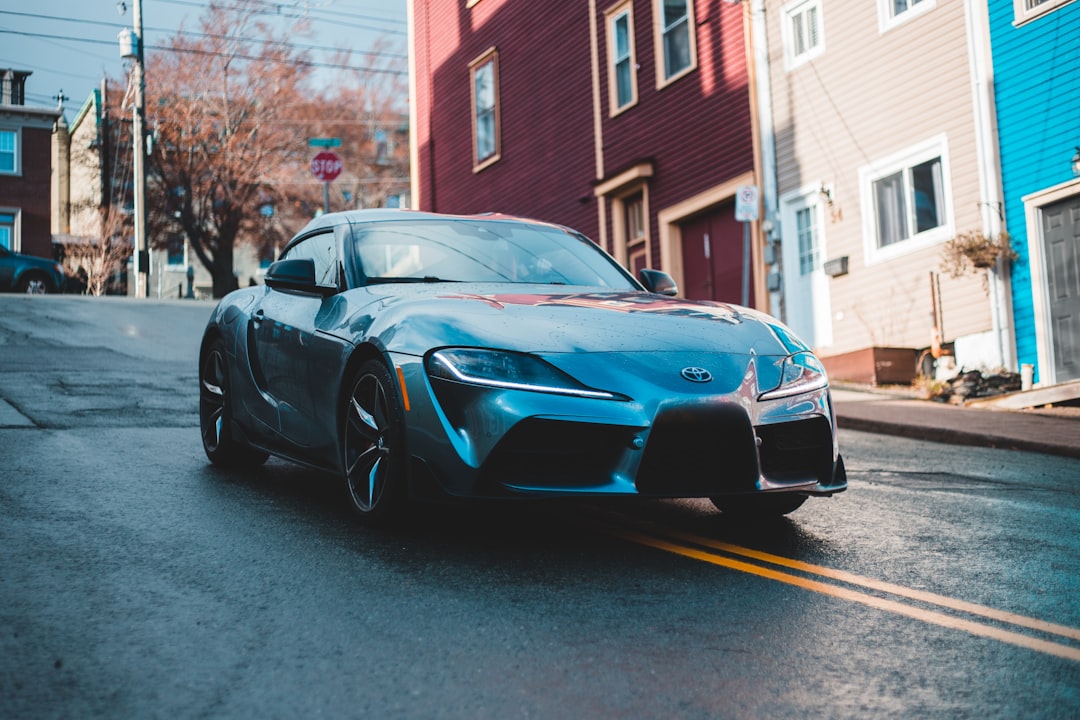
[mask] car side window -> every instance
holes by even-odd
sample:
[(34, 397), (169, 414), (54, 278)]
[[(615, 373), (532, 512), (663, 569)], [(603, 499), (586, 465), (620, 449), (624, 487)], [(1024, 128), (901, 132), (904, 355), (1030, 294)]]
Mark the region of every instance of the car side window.
[(338, 272), (339, 264), (338, 259), (337, 246), (333, 232), (328, 231), (307, 238), (295, 245), (284, 255), (282, 259), (313, 259), (315, 266), (315, 275), (316, 283), (320, 285), (333, 286), (338, 286)]

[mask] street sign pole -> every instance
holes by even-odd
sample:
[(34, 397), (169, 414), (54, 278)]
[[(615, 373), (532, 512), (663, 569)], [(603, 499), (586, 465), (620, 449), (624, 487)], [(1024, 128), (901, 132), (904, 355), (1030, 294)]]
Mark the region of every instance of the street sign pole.
[(743, 223), (743, 263), (741, 304), (745, 307), (749, 307), (750, 298), (751, 244), (750, 224), (758, 219), (759, 212), (758, 189), (757, 185), (738, 186), (736, 196), (735, 219)]
[[(330, 182), (337, 178), (343, 167), (343, 161), (337, 154), (328, 150), (322, 150), (313, 157), (310, 167), (312, 173), (316, 178), (324, 183), (324, 213), (329, 213), (329, 188)], [(328, 148), (340, 145), (340, 140), (336, 138), (313, 138), (309, 140), (310, 146)]]

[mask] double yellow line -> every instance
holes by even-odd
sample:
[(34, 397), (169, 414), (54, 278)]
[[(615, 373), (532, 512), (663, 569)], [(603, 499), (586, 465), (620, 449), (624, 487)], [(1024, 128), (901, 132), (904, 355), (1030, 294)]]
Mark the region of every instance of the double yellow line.
[[(751, 574), (915, 619), (923, 622), (963, 631), (1080, 663), (1080, 648), (1002, 628), (986, 621), (1027, 629), (1050, 636), (1080, 642), (1080, 629), (1056, 624), (928, 592), (918, 590), (711, 539), (657, 527), (649, 529), (668, 538), (612, 526), (608, 531), (626, 540), (704, 562)], [(983, 620), (968, 619), (843, 586), (781, 571), (777, 568), (784, 568), (899, 598), (966, 614)]]

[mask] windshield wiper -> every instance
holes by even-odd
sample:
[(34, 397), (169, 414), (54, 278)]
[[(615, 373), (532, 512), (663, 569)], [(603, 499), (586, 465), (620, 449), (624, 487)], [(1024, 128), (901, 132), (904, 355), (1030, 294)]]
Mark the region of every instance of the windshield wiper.
[(458, 280), (445, 279), (435, 276), (401, 276), (400, 277), (390, 276), (375, 277), (367, 278), (366, 284), (370, 285), (375, 284), (400, 283), (439, 283), (462, 282)]

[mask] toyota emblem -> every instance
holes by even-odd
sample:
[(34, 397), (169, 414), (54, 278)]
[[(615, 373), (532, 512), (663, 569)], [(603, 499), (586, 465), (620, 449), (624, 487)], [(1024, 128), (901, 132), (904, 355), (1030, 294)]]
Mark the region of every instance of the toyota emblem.
[(682, 369), (681, 373), (682, 377), (691, 382), (702, 383), (708, 382), (712, 380), (712, 374), (707, 370), (700, 367), (687, 367)]

